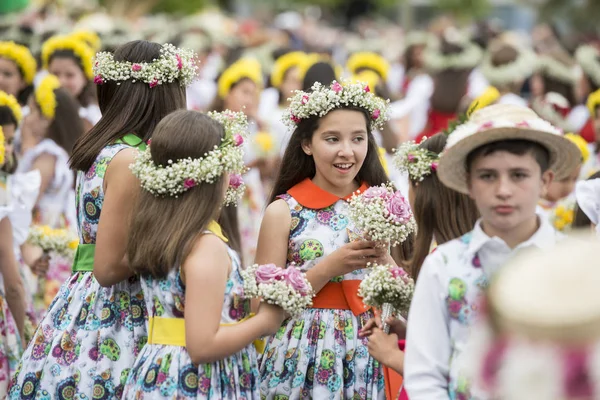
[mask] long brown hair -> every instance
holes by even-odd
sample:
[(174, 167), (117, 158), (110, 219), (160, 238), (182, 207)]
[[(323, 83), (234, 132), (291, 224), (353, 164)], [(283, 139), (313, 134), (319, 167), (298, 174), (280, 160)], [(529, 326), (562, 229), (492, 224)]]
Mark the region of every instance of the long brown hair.
[[(460, 105), (463, 98), (467, 93), (468, 81), (471, 69), (456, 69), (452, 68), (439, 71), (433, 75), (434, 85), (434, 90), (431, 97), (431, 108), (440, 112), (447, 113), (458, 113)], [(459, 45), (445, 41), (441, 41), (440, 50), (444, 56), (455, 55), (461, 52), (464, 49)]]
[[(51, 139), (60, 146), (71, 156), (74, 144), (80, 138), (84, 131), (83, 122), (79, 115), (79, 106), (77, 102), (65, 88), (56, 88), (54, 92), (56, 100), (55, 116), (49, 126), (45, 137)], [(36, 105), (39, 106), (36, 101)]]
[[(413, 257), (411, 261), (411, 275), (416, 280), (425, 259), (430, 252), (431, 244), (434, 238), (439, 245), (459, 237), (472, 230), (479, 215), (474, 202), (467, 196), (444, 186), (438, 178), (436, 173), (432, 173), (419, 182), (411, 181), (411, 186), (414, 191), (414, 199), (413, 212), (418, 228), (415, 243)], [(446, 144), (447, 136), (439, 132), (419, 145), (422, 148), (438, 154), (442, 152)]]
[[(284, 154), (278, 176), (274, 184), (268, 203), (272, 202), (280, 195), (285, 193), (294, 186), (307, 178), (313, 178), (316, 173), (316, 168), (313, 157), (306, 154), (301, 147), (303, 143), (312, 139), (314, 133), (319, 127), (320, 118), (313, 116), (301, 121), (293, 133)], [(343, 107), (340, 109), (345, 109), (359, 111), (364, 114), (367, 131), (368, 143), (367, 154), (361, 168), (355, 179), (360, 183), (365, 182), (370, 186), (381, 185), (389, 180), (379, 158), (377, 145), (371, 131), (369, 112), (361, 108), (353, 107)]]
[[(130, 133), (134, 133), (146, 142), (150, 138), (158, 122), (170, 113), (178, 109), (184, 109), (186, 105), (185, 89), (178, 80), (171, 83), (164, 83), (152, 88), (147, 83), (127, 81), (118, 82), (109, 81), (97, 86), (98, 101), (102, 116), (99, 122), (76, 142), (70, 162), (72, 168), (76, 170), (88, 171), (103, 148)], [(114, 53), (114, 60), (119, 61), (127, 61), (135, 63), (150, 62), (160, 57), (161, 44), (141, 40), (137, 40), (121, 45)]]
[[(190, 189), (178, 197), (158, 197), (144, 190), (139, 193), (130, 227), (128, 249), (129, 265), (134, 272), (143, 275), (151, 275), (158, 278), (165, 278), (171, 269), (184, 262), (190, 251), (197, 236), (205, 230), (209, 222), (215, 218), (224, 197), (224, 176), (222, 175), (214, 184), (202, 183)], [(152, 161), (158, 165), (166, 166), (170, 160), (178, 160), (188, 158), (199, 158), (219, 144), (224, 136), (224, 129), (222, 125), (205, 114), (195, 111), (179, 110), (165, 117), (157, 126), (153, 134), (151, 147)]]

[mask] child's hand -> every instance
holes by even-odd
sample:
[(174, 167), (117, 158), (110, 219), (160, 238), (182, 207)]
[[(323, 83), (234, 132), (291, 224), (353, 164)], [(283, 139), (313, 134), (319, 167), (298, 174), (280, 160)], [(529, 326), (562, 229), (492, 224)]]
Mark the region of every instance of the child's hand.
[(35, 261), (33, 263), (30, 267), (32, 273), (39, 277), (45, 277), (47, 273), (49, 266), (50, 255), (44, 254), (42, 256)]
[(395, 366), (398, 362), (399, 358), (404, 357), (398, 346), (398, 336), (394, 334), (387, 334), (378, 328), (374, 328), (368, 340), (368, 350), (371, 356), (384, 365), (390, 367)]
[(373, 332), (373, 328), (377, 328), (381, 329), (382, 327), (380, 316), (376, 316), (376, 317), (369, 319), (367, 322), (359, 332), (359, 337), (369, 337)]
[(264, 321), (264, 331), (262, 336), (270, 336), (276, 333), (287, 316), (285, 312), (281, 307), (264, 302), (261, 302), (257, 315), (259, 317)]
[(335, 258), (333, 264), (339, 269), (334, 276), (347, 274), (359, 269), (365, 268), (368, 262), (377, 262), (385, 257), (387, 253), (387, 248), (377, 248), (377, 243), (372, 241), (357, 240), (346, 244), (332, 253), (329, 257)]
[(390, 317), (386, 319), (386, 323), (390, 326), (390, 333), (392, 333), (396, 335), (401, 339), (405, 339), (406, 335), (406, 322), (402, 320), (394, 318), (395, 317)]

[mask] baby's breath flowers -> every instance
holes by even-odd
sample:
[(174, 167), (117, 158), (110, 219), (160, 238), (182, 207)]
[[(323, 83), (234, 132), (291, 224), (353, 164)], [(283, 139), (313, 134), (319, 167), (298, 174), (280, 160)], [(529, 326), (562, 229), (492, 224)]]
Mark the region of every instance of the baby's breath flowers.
[(168, 196), (177, 197), (192, 188), (203, 182), (213, 184), (224, 173), (230, 173), (229, 186), (225, 200), (226, 205), (235, 204), (243, 194), (245, 186), (241, 174), (247, 171), (243, 159), (243, 144), (247, 135), (248, 124), (246, 115), (241, 112), (234, 112), (228, 110), (218, 113), (213, 111), (207, 115), (224, 125), (225, 135), (220, 146), (216, 146), (202, 157), (195, 159), (189, 158), (178, 160), (169, 160), (166, 166), (155, 164), (152, 158), (150, 143), (144, 151), (139, 153), (134, 162), (130, 167), (135, 176), (140, 180), (142, 188), (157, 196)]
[(247, 298), (260, 298), (264, 301), (282, 307), (286, 312), (292, 316), (297, 316), (312, 305), (312, 299), (314, 295), (311, 285), (304, 274), (294, 266), (289, 266), (285, 269), (280, 268), (272, 264), (261, 265), (255, 264), (240, 271), (244, 282), (244, 296)]
[(96, 54), (93, 67), (94, 77), (94, 83), (100, 85), (108, 81), (114, 81), (118, 82), (130, 80), (134, 83), (138, 81), (148, 84), (151, 88), (166, 83), (171, 83), (178, 80), (182, 86), (187, 86), (196, 78), (198, 70), (198, 62), (196, 54), (191, 50), (178, 48), (171, 44), (164, 44), (161, 49), (159, 58), (154, 60), (150, 63), (143, 62), (135, 63), (127, 61), (115, 61), (113, 54), (109, 52), (101, 52)]
[(35, 225), (31, 227), (27, 241), (31, 244), (40, 247), (45, 252), (53, 252), (66, 257), (73, 257), (79, 241), (71, 232), (65, 229), (53, 229), (46, 225)]
[(372, 129), (382, 127), (387, 117), (387, 112), (389, 100), (384, 100), (374, 95), (366, 83), (353, 83), (349, 81), (345, 81), (339, 82), (335, 81), (329, 86), (322, 85), (319, 81), (315, 83), (309, 92), (300, 91), (296, 91), (294, 96), (290, 98), (290, 105), (284, 114), (282, 121), (289, 127), (293, 129), (303, 120), (312, 116), (322, 117), (331, 111), (335, 109), (346, 107), (357, 107), (367, 110), (370, 116)]
[(394, 162), (399, 171), (407, 172), (411, 180), (417, 182), (422, 181), (426, 176), (430, 175), (437, 170), (439, 155), (426, 149), (421, 148), (419, 144), (416, 144), (413, 140), (402, 144), (397, 150), (394, 155)]
[(349, 201), (349, 214), (358, 229), (363, 233), (363, 237), (370, 240), (382, 242), (389, 242), (393, 247), (406, 240), (410, 234), (416, 230), (416, 224), (412, 212), (408, 203), (399, 191), (395, 191), (391, 184), (382, 184), (384, 185), (371, 187), (363, 193), (357, 193), (352, 196)]

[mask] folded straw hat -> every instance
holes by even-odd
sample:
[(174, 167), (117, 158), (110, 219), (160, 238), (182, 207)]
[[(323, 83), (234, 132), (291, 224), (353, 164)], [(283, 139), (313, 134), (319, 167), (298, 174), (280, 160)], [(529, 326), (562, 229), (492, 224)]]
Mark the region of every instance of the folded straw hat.
[(444, 152), (440, 159), (437, 171), (439, 179), (447, 186), (462, 193), (468, 193), (466, 159), (471, 152), (484, 145), (495, 142), (509, 140), (527, 140), (538, 143), (548, 150), (550, 157), (550, 168), (555, 174), (557, 179), (561, 179), (569, 175), (581, 161), (581, 154), (578, 148), (570, 141), (563, 137), (562, 131), (541, 118), (529, 108), (510, 104), (496, 104), (480, 109), (473, 113), (467, 122), (459, 126), (449, 135)]

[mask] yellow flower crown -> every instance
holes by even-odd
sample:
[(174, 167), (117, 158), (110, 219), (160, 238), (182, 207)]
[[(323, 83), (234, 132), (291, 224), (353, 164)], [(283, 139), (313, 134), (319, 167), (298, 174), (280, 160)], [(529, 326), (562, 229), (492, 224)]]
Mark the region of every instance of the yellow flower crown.
[(35, 76), (37, 68), (37, 63), (27, 47), (16, 44), (13, 42), (0, 42), (0, 57), (7, 58), (15, 62), (19, 68), (23, 76), (23, 78), (28, 85), (31, 85)]
[(218, 94), (221, 99), (224, 99), (229, 93), (232, 86), (243, 78), (247, 78), (253, 81), (257, 86), (261, 87), (263, 83), (262, 73), (260, 64), (255, 59), (240, 59), (225, 69), (218, 80)]
[(42, 113), (46, 118), (50, 119), (54, 118), (57, 105), (56, 94), (55, 96), (54, 90), (60, 87), (60, 82), (56, 76), (49, 74), (44, 77), (35, 90), (35, 98), (36, 102), (39, 106)]
[(307, 54), (304, 62), (299, 66), (299, 79), (303, 80), (307, 72), (311, 67), (317, 63), (322, 62), (329, 63), (335, 72), (335, 77), (338, 79), (343, 76), (343, 68), (335, 63), (327, 56), (322, 54), (316, 53)]
[(467, 117), (468, 117), (478, 110), (493, 104), (501, 97), (500, 92), (496, 88), (492, 86), (488, 86), (488, 87), (483, 93), (483, 94), (473, 100), (470, 105), (467, 111)]
[(386, 80), (390, 67), (389, 63), (385, 59), (385, 58), (378, 54), (373, 52), (358, 52), (349, 57), (347, 64), (347, 68), (352, 74), (356, 73), (358, 69), (364, 68), (372, 70), (378, 73), (382, 79)]
[(11, 111), (14, 117), (17, 122), (17, 125), (19, 125), (22, 119), (22, 111), (20, 106), (18, 102), (15, 97), (4, 92), (0, 90), (0, 106), (4, 106), (8, 107)]
[(0, 125), (0, 166), (3, 166), (5, 161), (5, 137), (3, 133), (2, 127)]
[(590, 113), (592, 119), (595, 119), (596, 115), (596, 109), (600, 104), (600, 89), (599, 89), (589, 95), (587, 101), (587, 106)]
[(81, 63), (81, 66), (87, 79), (91, 80), (94, 76), (93, 74), (92, 61), (94, 54), (90, 47), (82, 41), (69, 36), (54, 36), (47, 40), (42, 47), (42, 61), (44, 69), (48, 69), (49, 60), (53, 53), (60, 50), (71, 50), (79, 59)]
[(271, 76), (271, 83), (273, 87), (279, 88), (283, 82), (283, 79), (287, 71), (293, 67), (297, 67), (304, 63), (307, 57), (306, 53), (299, 51), (291, 52), (283, 55), (276, 60), (274, 64), (273, 69)]
[(563, 136), (566, 138), (576, 145), (580, 151), (582, 156), (582, 163), (586, 163), (589, 158), (590, 154), (587, 141), (580, 136), (580, 135), (572, 133), (567, 133)]
[(93, 52), (97, 52), (101, 50), (102, 44), (100, 37), (95, 32), (87, 30), (81, 30), (73, 32), (69, 35), (70, 37), (83, 42), (91, 48)]

